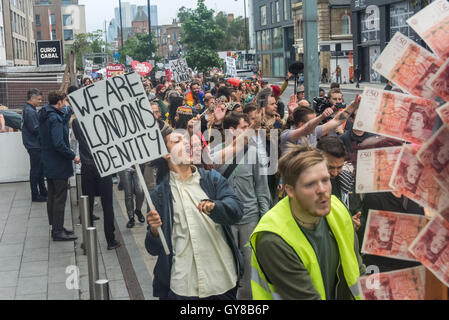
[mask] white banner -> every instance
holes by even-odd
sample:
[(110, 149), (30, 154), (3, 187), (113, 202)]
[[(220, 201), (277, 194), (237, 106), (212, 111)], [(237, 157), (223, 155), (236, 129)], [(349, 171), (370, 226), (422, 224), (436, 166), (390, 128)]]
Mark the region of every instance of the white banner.
[(187, 63), (185, 59), (176, 59), (178, 60), (173, 60), (169, 61), (169, 66), (171, 70), (173, 73), (173, 80), (177, 83), (186, 82), (191, 81), (190, 71), (189, 71)]
[(236, 63), (235, 59), (231, 57), (226, 57), (226, 64), (227, 74), (232, 76), (235, 77), (237, 76)]

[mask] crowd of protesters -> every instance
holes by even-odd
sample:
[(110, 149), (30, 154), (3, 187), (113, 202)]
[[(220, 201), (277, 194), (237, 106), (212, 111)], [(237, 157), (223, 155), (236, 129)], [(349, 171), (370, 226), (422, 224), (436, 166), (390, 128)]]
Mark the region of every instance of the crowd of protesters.
[[(375, 265), (381, 271), (390, 271), (410, 266), (416, 263), (359, 254), (368, 210), (375, 209), (418, 214), (424, 214), (423, 208), (400, 194), (380, 193), (363, 196), (354, 192), (357, 150), (394, 145), (398, 142), (353, 129), (353, 124), (361, 97), (346, 105), (343, 94), (335, 82), (327, 93), (321, 88), (318, 97), (307, 100), (302, 86), (290, 98), (282, 96), (292, 76), (288, 74), (281, 88), (260, 79), (239, 82), (237, 86), (220, 79), (212, 84), (203, 77), (194, 77), (189, 83), (175, 83), (162, 78), (156, 81), (141, 78), (169, 152), (167, 156), (141, 166), (155, 210), (149, 211), (144, 203), (143, 188), (133, 167), (119, 173), (119, 190), (123, 190), (128, 218), (127, 228), (134, 228), (136, 221), (149, 224), (145, 244), (148, 253), (158, 257), (154, 271), (153, 296), (165, 299), (358, 299), (357, 279), (365, 273), (365, 265)], [(83, 133), (65, 95), (79, 89), (71, 86), (66, 93), (52, 92), (48, 95), (49, 104), (38, 113), (36, 108), (41, 103), (42, 94), (38, 89), (29, 90), (27, 104), (24, 110), (23, 137), (31, 162), (30, 183), (33, 201), (46, 201), (53, 241), (76, 241), (72, 231), (63, 227), (68, 178), (74, 174), (72, 162), (81, 164), (83, 194), (88, 195), (91, 220), (99, 219), (93, 215), (95, 196), (100, 196), (108, 249), (115, 249), (121, 244), (114, 238), (113, 177), (100, 178)], [(166, 255), (158, 231), (161, 227), (170, 252)], [(83, 79), (82, 86), (92, 85), (91, 79)], [(0, 131), (4, 125), (0, 117)], [(76, 144), (70, 143), (71, 135)]]

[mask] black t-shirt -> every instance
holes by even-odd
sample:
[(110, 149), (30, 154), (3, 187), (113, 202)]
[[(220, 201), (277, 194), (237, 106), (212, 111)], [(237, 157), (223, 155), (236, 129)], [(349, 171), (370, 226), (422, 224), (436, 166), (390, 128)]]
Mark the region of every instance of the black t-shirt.
[[(415, 202), (403, 196), (400, 198), (395, 197), (392, 193), (388, 192), (389, 193), (376, 193), (366, 194), (363, 200), (363, 207), (361, 219), (361, 226), (357, 233), (360, 241), (360, 248), (362, 245), (363, 237), (366, 225), (366, 222), (369, 209), (391, 211), (395, 212), (415, 214), (420, 215), (424, 215), (424, 209)], [(414, 267), (420, 265), (420, 263), (372, 255), (365, 254), (363, 257), (363, 261), (366, 266), (373, 265), (379, 266), (380, 272), (387, 272), (400, 269)]]

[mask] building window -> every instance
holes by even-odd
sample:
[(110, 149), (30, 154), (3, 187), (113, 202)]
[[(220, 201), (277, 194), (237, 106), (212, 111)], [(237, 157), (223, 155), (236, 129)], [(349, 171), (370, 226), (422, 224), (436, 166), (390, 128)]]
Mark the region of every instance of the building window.
[(72, 1), (70, 0), (62, 0), (62, 5), (71, 5), (72, 3)]
[(341, 28), (341, 34), (344, 35), (351, 34), (351, 17), (345, 13), (342, 18), (341, 21), (342, 21)]
[(0, 47), (4, 47), (5, 46), (4, 33), (4, 28), (0, 26)]
[(56, 40), (56, 30), (52, 30), (52, 40)]
[(260, 21), (261, 26), (263, 26), (267, 25), (267, 18), (266, 5), (260, 7), (260, 15), (261, 23)]
[(414, 15), (413, 9), (410, 3), (408, 2), (401, 2), (390, 6), (390, 40), (396, 32), (400, 32), (403, 34), (416, 41), (419, 40), (418, 35), (410, 28), (406, 22), (407, 19)]
[(72, 15), (63, 15), (63, 25), (66, 26), (71, 26), (73, 24), (72, 19)]
[(73, 30), (64, 30), (64, 41), (69, 41), (73, 40)]
[(261, 44), (262, 42), (261, 37), (262, 31), (261, 33), (260, 31), (256, 33), (257, 49), (259, 51), (261, 51), (261, 47), (262, 49)]
[(287, 0), (283, 0), (284, 14), (284, 20), (288, 20), (289, 18), (288, 4)]
[(273, 3), (269, 4), (271, 5), (271, 24), (277, 23), (276, 22), (275, 17), (276, 19), (275, 4)]
[(284, 76), (285, 74), (285, 61), (283, 53), (275, 53), (277, 54), (273, 54), (273, 76), (280, 77)]
[(37, 31), (36, 35), (37, 39), (35, 40), (42, 40), (42, 36), (41, 31)]
[(40, 15), (36, 15), (35, 18), (35, 20), (36, 26), (40, 26), (41, 24), (40, 19)]
[(297, 28), (296, 28), (298, 32), (298, 40), (302, 40), (303, 38), (303, 20), (301, 19), (300, 18), (297, 22)]
[(271, 50), (271, 30), (269, 29), (262, 31), (262, 51), (266, 51)]
[(379, 17), (375, 17), (374, 12), (366, 12), (364, 16), (362, 17), (361, 22), (361, 35), (362, 43), (374, 41), (379, 41), (380, 37)]
[(280, 22), (281, 18), (280, 20), (280, 12), (279, 1), (276, 1), (275, 4), (276, 18), (276, 22)]
[(273, 49), (282, 49), (283, 47), (283, 41), (282, 32), (282, 28), (274, 28), (273, 31)]
[(54, 25), (55, 23), (55, 14), (51, 14), (50, 17), (51, 24)]

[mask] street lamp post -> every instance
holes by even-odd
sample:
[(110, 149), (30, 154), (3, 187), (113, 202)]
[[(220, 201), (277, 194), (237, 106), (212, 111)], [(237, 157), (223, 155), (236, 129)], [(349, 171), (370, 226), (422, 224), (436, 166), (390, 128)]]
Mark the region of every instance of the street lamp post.
[[(248, 38), (247, 25), (247, 21), (246, 4), (246, 0), (244, 0), (244, 30), (245, 36), (244, 34), (245, 42), (245, 61), (247, 65), (248, 47)], [(236, 2), (239, 0), (235, 0)]]
[(124, 43), (123, 34), (123, 28), (122, 15), (122, 11), (121, 0), (119, 0), (119, 5), (120, 19), (120, 23), (121, 39), (121, 48), (123, 48), (123, 41)]
[(152, 52), (151, 45), (152, 41), (151, 24), (151, 17), (150, 4), (150, 0), (147, 0), (148, 12), (148, 20), (149, 44), (149, 55), (150, 59), (152, 56)]

